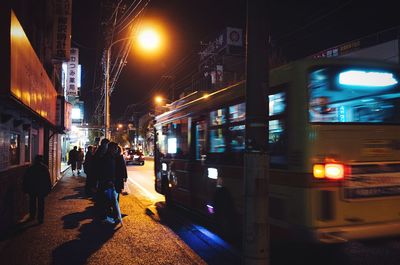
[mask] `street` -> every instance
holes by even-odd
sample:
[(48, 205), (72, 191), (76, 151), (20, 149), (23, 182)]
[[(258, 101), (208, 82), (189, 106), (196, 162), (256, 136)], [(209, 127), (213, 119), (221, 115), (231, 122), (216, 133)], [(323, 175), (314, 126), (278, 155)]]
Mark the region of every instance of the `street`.
[[(149, 209), (155, 209), (154, 213), (160, 213), (163, 218), (154, 218), (171, 229), (202, 258), (209, 264), (240, 264), (239, 260), (240, 256), (238, 248), (230, 245), (211, 231), (207, 229), (207, 225), (201, 226), (196, 223), (202, 221), (189, 214), (184, 210), (179, 208), (173, 209), (166, 209), (163, 205), (164, 197), (154, 191), (153, 168), (153, 161), (146, 161), (145, 166), (128, 166), (129, 183), (128, 188)], [(283, 245), (279, 245), (272, 244), (271, 251), (271, 264), (283, 265), (284, 264), (323, 264), (334, 265), (338, 264), (347, 265), (378, 265), (383, 264), (398, 265), (400, 260), (400, 238), (391, 238), (387, 239), (349, 242), (341, 245), (327, 245), (317, 246), (297, 244)], [(220, 259), (216, 262), (215, 257), (220, 255)], [(157, 212), (157, 207), (152, 204), (159, 205)]]
[[(1, 264), (15, 265), (68, 264), (188, 264), (240, 264), (241, 258), (240, 243), (230, 244), (219, 237), (207, 223), (183, 209), (177, 207), (172, 209), (165, 207), (163, 197), (154, 192), (153, 184), (152, 161), (147, 160), (144, 166), (128, 166), (129, 178), (126, 190), (128, 194), (121, 197), (121, 207), (124, 225), (120, 228), (103, 224), (95, 218), (95, 206), (91, 200), (85, 196), (83, 189), (86, 177), (66, 175), (62, 178), (46, 200), (45, 224), (39, 225), (34, 221), (20, 224), (0, 239), (0, 258)], [(363, 265), (398, 265), (400, 258), (400, 238), (364, 241), (356, 241), (339, 245), (314, 246), (302, 244), (272, 245), (270, 256), (271, 264), (278, 265), (294, 264)]]
[(224, 240), (209, 228), (205, 222), (197, 217), (180, 208), (176, 208), (170, 209), (165, 206), (164, 196), (156, 192), (154, 188), (154, 164), (152, 159), (147, 159), (144, 166), (136, 165), (128, 165), (128, 179), (126, 187), (126, 191), (138, 199), (147, 209), (147, 214), (157, 221), (171, 229), (194, 251), (209, 264), (240, 264), (240, 253), (238, 246), (234, 246)]

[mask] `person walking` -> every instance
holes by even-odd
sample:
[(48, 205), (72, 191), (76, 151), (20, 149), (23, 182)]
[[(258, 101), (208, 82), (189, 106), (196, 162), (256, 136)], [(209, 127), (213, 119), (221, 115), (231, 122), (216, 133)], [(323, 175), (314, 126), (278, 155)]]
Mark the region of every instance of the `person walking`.
[(82, 149), (83, 148), (79, 148), (77, 152), (77, 173), (79, 176), (82, 169), (82, 166), (84, 158), (84, 153)]
[(127, 180), (127, 170), (125, 160), (122, 153), (122, 149), (118, 144), (117, 148), (118, 150), (116, 156), (116, 172), (115, 189), (117, 193), (117, 198), (118, 202), (119, 200), (120, 195), (124, 188), (124, 185)]
[(116, 224), (121, 223), (122, 225), (122, 217), (119, 205), (118, 199), (118, 195), (116, 191), (116, 180), (117, 164), (118, 148), (118, 144), (114, 142), (110, 142), (108, 145), (107, 152), (105, 156), (103, 161), (105, 166), (104, 171), (105, 174), (99, 180), (100, 186), (103, 191), (105, 195), (106, 199), (105, 217), (103, 221), (106, 223)]
[(104, 187), (100, 183), (101, 180), (107, 178), (106, 173), (107, 168), (105, 164), (105, 156), (107, 152), (109, 140), (105, 138), (101, 140), (100, 147), (99, 145), (94, 154), (93, 161), (93, 172), (92, 170), (93, 176), (93, 183), (96, 188), (96, 192), (94, 198), (96, 209), (99, 214), (101, 219), (104, 219), (106, 215), (105, 210), (106, 199), (104, 191)]
[(50, 173), (48, 168), (43, 162), (43, 158), (41, 155), (37, 155), (34, 160), (33, 164), (28, 168), (24, 175), (23, 180), (23, 191), (29, 195), (29, 220), (34, 220), (36, 217), (36, 212), (39, 224), (42, 224), (44, 220), (45, 197), (50, 193), (51, 189)]
[(74, 146), (72, 150), (69, 151), (68, 164), (71, 165), (72, 172), (73, 176), (75, 176), (75, 172), (77, 165), (77, 158), (78, 154), (77, 146)]
[(86, 174), (85, 191), (88, 196), (92, 196), (94, 194), (96, 186), (95, 179), (93, 173), (94, 154), (93, 150), (93, 146), (89, 145), (87, 151), (85, 155), (83, 166), (85, 174)]

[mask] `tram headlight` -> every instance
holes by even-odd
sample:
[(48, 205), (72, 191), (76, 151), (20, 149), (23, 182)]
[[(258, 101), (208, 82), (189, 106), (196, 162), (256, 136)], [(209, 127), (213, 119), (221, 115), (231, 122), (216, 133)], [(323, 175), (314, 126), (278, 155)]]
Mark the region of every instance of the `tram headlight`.
[(215, 168), (210, 168), (206, 169), (208, 170), (208, 178), (215, 179), (219, 178), (218, 177), (218, 170)]

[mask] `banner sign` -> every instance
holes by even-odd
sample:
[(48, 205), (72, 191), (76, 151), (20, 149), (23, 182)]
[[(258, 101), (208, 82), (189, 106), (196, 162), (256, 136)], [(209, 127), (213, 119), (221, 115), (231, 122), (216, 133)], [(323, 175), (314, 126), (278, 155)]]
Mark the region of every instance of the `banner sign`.
[(227, 37), (226, 35), (227, 40), (227, 44), (233, 46), (243, 46), (242, 33), (242, 29), (228, 27), (227, 30)]
[(202, 61), (208, 58), (209, 57), (217, 55), (220, 52), (228, 47), (236, 46), (237, 47), (242, 47), (243, 45), (242, 29), (238, 28), (227, 27), (221, 34), (219, 34), (217, 38), (207, 44), (203, 50), (199, 52), (200, 56), (200, 60)]
[(72, 4), (72, 0), (55, 0), (55, 14), (54, 25), (53, 50), (54, 52), (53, 59), (59, 61), (68, 61), (70, 56), (71, 38), (70, 40), (71, 32), (71, 24)]
[(16, 98), (39, 115), (55, 125), (56, 125), (56, 108), (57, 94), (55, 89), (40, 61), (30, 43), (22, 27), (14, 13), (12, 11), (11, 20), (11, 76), (10, 93)]
[(78, 83), (80, 83), (81, 82), (77, 79), (80, 78), (78, 63), (79, 57), (79, 50), (76, 48), (71, 48), (70, 55), (70, 59), (68, 63), (67, 63), (66, 84), (66, 95), (69, 96), (78, 96)]

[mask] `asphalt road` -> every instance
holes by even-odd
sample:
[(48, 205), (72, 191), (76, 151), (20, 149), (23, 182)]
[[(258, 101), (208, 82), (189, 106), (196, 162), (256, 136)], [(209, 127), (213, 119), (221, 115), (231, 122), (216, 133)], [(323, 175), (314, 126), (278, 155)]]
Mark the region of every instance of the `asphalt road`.
[(209, 225), (198, 217), (193, 215), (181, 208), (166, 208), (164, 196), (156, 192), (154, 186), (154, 164), (152, 160), (147, 160), (144, 166), (136, 165), (128, 165), (128, 181), (125, 190), (131, 195), (135, 196), (147, 209), (147, 213), (156, 221), (172, 230), (198, 255), (208, 264), (223, 265), (231, 265), (240, 264), (240, 251), (237, 247), (221, 238), (217, 233), (215, 233)]
[[(145, 166), (128, 166), (129, 176), (129, 183), (128, 188), (135, 192), (135, 196), (141, 200), (152, 213), (155, 219), (172, 230), (197, 254), (209, 264), (240, 264), (240, 242), (236, 242), (233, 246), (220, 238), (205, 224), (200, 220), (181, 209), (168, 209), (164, 207), (164, 198), (154, 191), (154, 184), (153, 161), (146, 161)], [(320, 245), (322, 246), (298, 244), (276, 245), (272, 242), (270, 251), (271, 263), (275, 265), (312, 264), (337, 265), (400, 265), (400, 238), (387, 238), (385, 239), (362, 241), (356, 241), (338, 245)]]

